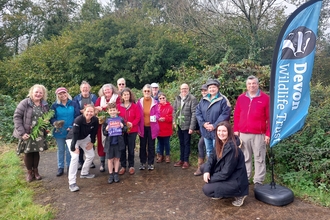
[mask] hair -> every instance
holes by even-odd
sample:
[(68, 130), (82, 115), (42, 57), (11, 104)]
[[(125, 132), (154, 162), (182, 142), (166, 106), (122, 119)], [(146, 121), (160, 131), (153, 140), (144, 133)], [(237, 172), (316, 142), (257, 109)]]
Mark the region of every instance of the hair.
[(36, 88), (40, 88), (43, 92), (43, 96), (42, 100), (47, 101), (48, 96), (48, 92), (46, 88), (44, 88), (46, 87), (40, 84), (36, 84), (32, 86), (29, 90), (28, 97), (30, 97), (32, 100), (33, 94), (33, 90)]
[[(224, 146), (227, 142), (232, 141), (235, 147), (235, 157), (239, 156), (238, 155), (238, 146), (237, 146), (235, 137), (233, 132), (232, 127), (230, 123), (226, 121), (222, 121), (224, 122), (220, 122), (216, 127), (215, 132), (215, 144), (216, 154), (218, 158), (221, 158), (223, 153)], [(224, 126), (227, 128), (228, 136), (227, 140), (224, 142), (218, 138), (217, 131), (220, 126)]]
[(117, 94), (117, 89), (114, 85), (110, 84), (104, 84), (99, 91), (98, 94), (100, 97), (103, 96), (104, 96), (104, 90), (105, 88), (109, 88), (111, 89), (113, 94)]
[(107, 106), (107, 110), (114, 108), (118, 109), (117, 108), (117, 107), (116, 103), (112, 102), (110, 103), (108, 103)]
[(246, 82), (246, 84), (248, 80), (256, 80), (257, 84), (259, 84), (259, 81), (257, 77), (253, 75), (251, 75), (247, 78)]
[(159, 92), (158, 97), (163, 96), (166, 98), (166, 97), (165, 93), (161, 92)]
[(94, 109), (94, 113), (95, 111), (95, 106), (92, 104), (88, 104), (84, 106), (83, 111), (83, 112), (87, 111), (85, 110), (90, 107)]
[(130, 95), (129, 102), (134, 103), (135, 103), (136, 99), (135, 95), (134, 95), (130, 89), (126, 87), (126, 88), (123, 89), (120, 94), (121, 98), (120, 100), (122, 104), (123, 102), (124, 104), (124, 101), (122, 97), (124, 92), (128, 92)]
[[(59, 98), (59, 94), (56, 94), (56, 103), (58, 104), (62, 103), (61, 102)], [(71, 95), (67, 92), (66, 92), (69, 100), (73, 100), (72, 99)]]
[(145, 84), (142, 89), (142, 93), (144, 89), (147, 88), (150, 90), (151, 93), (151, 85), (149, 84)]
[(124, 78), (120, 78), (117, 80), (117, 84), (120, 83), (118, 82), (123, 80), (126, 85), (126, 80)]
[(84, 79), (81, 83), (80, 88), (84, 85), (86, 85), (86, 83), (89, 87), (90, 88), (91, 88), (90, 84), (86, 81)]

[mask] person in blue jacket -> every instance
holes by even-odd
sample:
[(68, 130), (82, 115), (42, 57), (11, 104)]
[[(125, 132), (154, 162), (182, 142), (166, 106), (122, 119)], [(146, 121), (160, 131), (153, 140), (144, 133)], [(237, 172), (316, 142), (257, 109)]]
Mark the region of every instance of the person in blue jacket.
[(66, 159), (67, 168), (69, 168), (71, 157), (69, 150), (66, 146), (66, 137), (72, 126), (75, 118), (80, 115), (80, 109), (77, 102), (73, 101), (66, 88), (60, 87), (55, 91), (56, 97), (56, 101), (52, 104), (51, 109), (54, 110), (54, 116), (50, 121), (52, 125), (54, 125), (53, 133), (53, 137), (55, 138), (58, 148), (57, 153), (57, 159), (58, 169), (57, 176), (63, 176), (65, 164), (64, 159)]

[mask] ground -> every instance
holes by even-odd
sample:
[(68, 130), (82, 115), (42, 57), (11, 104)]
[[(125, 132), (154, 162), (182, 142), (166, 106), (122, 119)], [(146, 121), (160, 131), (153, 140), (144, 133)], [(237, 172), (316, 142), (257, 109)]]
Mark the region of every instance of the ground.
[(120, 183), (107, 184), (108, 174), (99, 172), (99, 162), (98, 158), (93, 159), (97, 167), (89, 171), (97, 176), (93, 179), (80, 179), (78, 171), (77, 178), (77, 184), (81, 190), (77, 192), (70, 192), (68, 188), (68, 181), (66, 173), (61, 177), (57, 177), (56, 152), (47, 151), (41, 154), (41, 159), (39, 169), (42, 176), (39, 187), (35, 187), (36, 191), (35, 202), (44, 205), (51, 205), (56, 211), (56, 219), (66, 220), (99, 219), (201, 219), (272, 219), (280, 220), (313, 219), (323, 220), (330, 219), (330, 209), (310, 204), (296, 198), (293, 203), (283, 207), (269, 205), (255, 199), (253, 191), (253, 185), (250, 185), (250, 192), (242, 207), (234, 207), (231, 203), (233, 199), (212, 200), (204, 195), (201, 189), (204, 183), (201, 176), (196, 177), (192, 174), (196, 168), (192, 167), (186, 170), (173, 166), (173, 162), (169, 164), (163, 163), (155, 165), (155, 170), (151, 171), (146, 170), (142, 171), (138, 170), (138, 157), (135, 158), (136, 173), (132, 176), (127, 173), (120, 176)]

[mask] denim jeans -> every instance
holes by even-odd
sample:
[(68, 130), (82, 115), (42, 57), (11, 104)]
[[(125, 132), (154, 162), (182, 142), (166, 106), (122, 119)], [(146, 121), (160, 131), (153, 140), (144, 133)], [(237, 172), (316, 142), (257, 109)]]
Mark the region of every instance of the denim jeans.
[(166, 156), (169, 156), (170, 154), (170, 136), (166, 136), (168, 137), (158, 137), (157, 140), (158, 138), (159, 148), (159, 153), (162, 157), (164, 154), (164, 148), (165, 150)]
[(65, 166), (64, 158), (66, 161), (66, 166), (68, 167), (70, 166), (71, 156), (69, 150), (66, 145), (66, 139), (64, 138), (54, 138), (56, 139), (57, 147), (58, 147), (57, 154), (57, 160), (58, 168), (64, 168)]
[(180, 160), (184, 162), (189, 162), (190, 148), (191, 138), (191, 134), (189, 134), (189, 130), (181, 130), (181, 129), (178, 125), (178, 133), (180, 144)]
[(213, 139), (204, 138), (204, 142), (206, 147), (206, 152), (208, 158), (212, 152), (214, 148), (215, 142), (215, 140)]

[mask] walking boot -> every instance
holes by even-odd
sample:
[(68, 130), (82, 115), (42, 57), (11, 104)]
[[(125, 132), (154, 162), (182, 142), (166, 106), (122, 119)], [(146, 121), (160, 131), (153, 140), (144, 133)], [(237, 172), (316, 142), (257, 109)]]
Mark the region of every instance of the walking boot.
[(101, 161), (100, 170), (100, 172), (105, 172), (105, 161)]
[(26, 181), (29, 182), (31, 182), (33, 179), (32, 170), (28, 170), (26, 177)]
[(171, 156), (167, 155), (165, 161), (167, 162), (165, 163), (170, 163), (170, 157)]
[(157, 158), (157, 161), (155, 162), (160, 163), (163, 161), (163, 155), (159, 155)]
[(198, 158), (198, 167), (196, 171), (194, 173), (195, 176), (199, 176), (203, 174), (202, 173), (200, 169), (200, 166), (204, 163), (204, 159), (202, 158)]
[(38, 172), (38, 168), (34, 168), (33, 172), (34, 170), (34, 176), (36, 180), (41, 180), (42, 178)]

